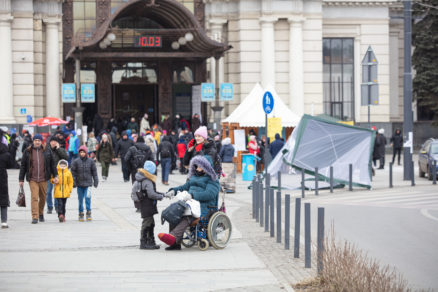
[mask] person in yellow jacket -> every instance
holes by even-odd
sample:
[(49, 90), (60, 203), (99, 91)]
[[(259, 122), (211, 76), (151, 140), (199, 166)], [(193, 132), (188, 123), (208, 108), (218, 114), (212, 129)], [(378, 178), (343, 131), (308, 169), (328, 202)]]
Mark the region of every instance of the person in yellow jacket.
[(54, 183), (53, 177), (50, 182), (55, 185), (54, 198), (58, 199), (58, 205), (57, 210), (58, 214), (59, 222), (65, 222), (66, 202), (68, 197), (69, 198), (73, 188), (73, 179), (72, 174), (68, 168), (68, 162), (65, 160), (60, 160), (57, 167), (58, 175), (59, 180), (57, 184)]

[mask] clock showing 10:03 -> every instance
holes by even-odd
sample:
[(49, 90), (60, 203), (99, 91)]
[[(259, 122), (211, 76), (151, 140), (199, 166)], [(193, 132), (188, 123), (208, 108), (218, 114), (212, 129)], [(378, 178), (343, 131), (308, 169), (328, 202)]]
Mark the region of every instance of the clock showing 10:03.
[(146, 35), (142, 36), (136, 36), (134, 39), (134, 46), (137, 47), (142, 47), (157, 48), (161, 48), (162, 46), (162, 40), (161, 36), (149, 36)]

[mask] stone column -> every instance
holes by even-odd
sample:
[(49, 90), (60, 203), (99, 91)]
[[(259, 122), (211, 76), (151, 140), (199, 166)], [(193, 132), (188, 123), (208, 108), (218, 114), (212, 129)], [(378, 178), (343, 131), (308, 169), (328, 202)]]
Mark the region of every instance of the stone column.
[[(212, 39), (218, 42), (223, 42), (222, 40), (223, 30), (223, 26), (227, 23), (227, 19), (219, 19), (215, 18), (208, 21), (210, 22), (211, 32)], [(211, 74), (212, 78), (211, 79), (213, 83), (216, 79), (215, 73), (216, 71), (216, 66), (219, 66), (219, 81), (220, 83), (224, 82), (224, 58), (222, 57), (216, 62), (215, 58), (211, 58)]]
[(295, 113), (300, 116), (304, 114), (304, 89), (303, 82), (304, 84), (303, 75), (304, 75), (303, 68), (303, 46), (302, 27), (302, 23), (305, 19), (301, 16), (296, 16), (287, 19), (290, 25), (289, 48), (289, 108)]
[(46, 97), (46, 116), (61, 118), (60, 105), (60, 71), (59, 44), (58, 25), (60, 22), (60, 20), (56, 18), (51, 18), (43, 20), (46, 26)]
[(266, 87), (271, 84), (275, 89), (275, 47), (274, 28), (274, 24), (278, 19), (274, 17), (266, 17), (268, 16), (260, 18), (261, 26), (261, 78), (262, 86)]
[(0, 14), (0, 85), (1, 94), (0, 119), (0, 123), (11, 124), (16, 123), (14, 116), (13, 109), (13, 81), (12, 58), (11, 24), (13, 17), (9, 14)]

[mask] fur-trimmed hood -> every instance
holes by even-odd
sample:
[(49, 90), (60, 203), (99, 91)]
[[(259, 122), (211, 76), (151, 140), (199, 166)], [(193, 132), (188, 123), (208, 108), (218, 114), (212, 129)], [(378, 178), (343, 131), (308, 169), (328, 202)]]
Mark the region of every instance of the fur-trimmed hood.
[(142, 181), (145, 179), (148, 179), (155, 183), (156, 179), (156, 176), (152, 174), (151, 174), (147, 171), (145, 169), (139, 168), (137, 173), (135, 174), (135, 178), (136, 180), (141, 182)]
[(203, 156), (199, 155), (194, 157), (190, 160), (188, 179), (195, 175), (195, 173), (197, 166), (199, 166), (203, 169), (206, 174), (210, 176), (213, 181), (217, 181), (217, 177), (214, 169), (212, 165), (212, 161), (210, 157), (208, 156)]

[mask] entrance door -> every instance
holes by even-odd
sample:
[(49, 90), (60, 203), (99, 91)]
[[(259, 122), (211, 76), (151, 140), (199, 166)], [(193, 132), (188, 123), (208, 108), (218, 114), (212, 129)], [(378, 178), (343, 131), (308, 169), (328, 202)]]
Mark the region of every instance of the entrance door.
[(145, 84), (138, 85), (136, 84), (113, 84), (114, 108), (114, 112), (116, 119), (120, 118), (129, 120), (131, 117), (135, 117), (139, 121), (143, 117), (144, 113), (148, 113), (151, 126), (158, 120), (157, 111), (157, 86), (152, 84), (143, 85)]

